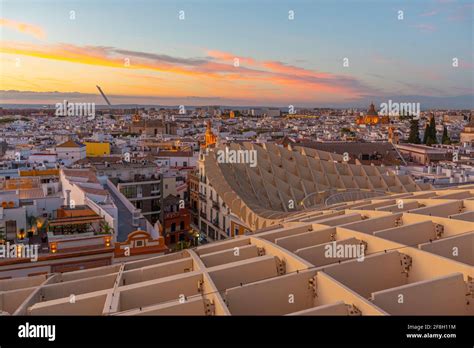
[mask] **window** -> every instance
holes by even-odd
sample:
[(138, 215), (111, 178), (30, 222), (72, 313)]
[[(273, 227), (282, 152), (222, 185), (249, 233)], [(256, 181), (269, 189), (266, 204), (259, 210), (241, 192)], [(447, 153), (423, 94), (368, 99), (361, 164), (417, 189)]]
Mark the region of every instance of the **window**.
[(154, 199), (152, 200), (151, 201), (151, 207), (152, 211), (159, 211), (160, 209), (160, 200)]
[(180, 230), (184, 230), (185, 226), (185, 225), (184, 221), (181, 221), (180, 224)]
[(137, 194), (136, 186), (126, 186), (122, 188), (120, 190), (125, 197), (130, 198), (136, 198)]
[(142, 240), (137, 240), (135, 243), (135, 247), (143, 247), (144, 245), (144, 241)]
[(176, 223), (172, 223), (171, 226), (171, 232), (175, 232), (176, 230)]

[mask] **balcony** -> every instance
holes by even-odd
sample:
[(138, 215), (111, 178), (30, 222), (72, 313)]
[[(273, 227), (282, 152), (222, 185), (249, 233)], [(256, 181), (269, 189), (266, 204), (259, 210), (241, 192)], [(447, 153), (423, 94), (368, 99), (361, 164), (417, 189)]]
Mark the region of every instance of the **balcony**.
[(200, 213), (200, 217), (206, 219), (207, 221), (207, 214), (206, 213), (201, 211)]
[(205, 202), (207, 201), (207, 198), (205, 194), (201, 193), (199, 193), (199, 196), (200, 200), (201, 200)]
[(220, 211), (220, 206), (218, 202), (219, 201), (216, 201), (212, 200), (212, 206), (215, 210)]
[(177, 218), (181, 216), (182, 215), (184, 215), (180, 212), (166, 212), (164, 215), (164, 217), (166, 220), (171, 219)]
[(194, 172), (192, 172), (188, 174), (188, 178), (190, 182), (193, 182), (198, 183), (199, 181), (199, 176)]
[(157, 190), (151, 190), (150, 192), (151, 196), (161, 196), (161, 192), (160, 189), (155, 189)]

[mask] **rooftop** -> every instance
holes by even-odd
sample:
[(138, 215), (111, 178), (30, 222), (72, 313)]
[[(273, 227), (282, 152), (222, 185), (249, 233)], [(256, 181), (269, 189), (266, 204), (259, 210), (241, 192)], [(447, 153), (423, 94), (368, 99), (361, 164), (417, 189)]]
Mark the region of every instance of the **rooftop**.
[(81, 143), (75, 141), (69, 140), (59, 145), (57, 145), (57, 148), (78, 148), (85, 147), (85, 145)]
[[(300, 212), (276, 226), (255, 233), (170, 254), (128, 261), (124, 259), (113, 265), (72, 272), (0, 280), (0, 310), (16, 315), (342, 315), (474, 315), (474, 248), (474, 185), (460, 188), (403, 193), (394, 196), (340, 203), (327, 209)], [(72, 293), (76, 301), (69, 301)]]
[(209, 152), (204, 161), (206, 175), (214, 189), (234, 213), (253, 230), (275, 224), (305, 207), (310, 203), (314, 205), (323, 203), (327, 197), (327, 193), (336, 190), (354, 190), (376, 192), (397, 193), (419, 191), (430, 186), (416, 183), (407, 175), (395, 175), (385, 167), (352, 164), (345, 162), (343, 156), (310, 148), (296, 146), (288, 149), (271, 143), (267, 143), (260, 145), (248, 143), (230, 145), (228, 149), (238, 151), (256, 151), (258, 166), (253, 167), (244, 163), (220, 163), (217, 154), (219, 150), (224, 150), (224, 146), (220, 146)]

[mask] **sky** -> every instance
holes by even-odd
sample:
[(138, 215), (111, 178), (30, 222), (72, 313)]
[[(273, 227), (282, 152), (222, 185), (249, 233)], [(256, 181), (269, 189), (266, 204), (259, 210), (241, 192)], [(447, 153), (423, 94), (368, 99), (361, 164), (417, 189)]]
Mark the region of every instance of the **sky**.
[(95, 85), (100, 85), (113, 104), (276, 106), (362, 106), (374, 101), (420, 102), (422, 108), (474, 108), (474, 53), (473, 32), (474, 2), (465, 0), (408, 0), (404, 1), (350, 0), (195, 0), (191, 1), (97, 0), (66, 1), (52, 0), (1, 0), (0, 8), (0, 104), (53, 104), (65, 100), (105, 104)]

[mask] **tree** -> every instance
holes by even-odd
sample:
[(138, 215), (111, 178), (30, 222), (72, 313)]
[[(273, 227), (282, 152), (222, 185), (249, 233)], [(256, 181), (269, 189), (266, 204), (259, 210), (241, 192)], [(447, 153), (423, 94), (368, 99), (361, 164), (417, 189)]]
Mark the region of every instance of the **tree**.
[(6, 238), (5, 232), (5, 228), (6, 227), (2, 226), (0, 228), (0, 244), (3, 244)]
[(26, 219), (27, 221), (28, 226), (30, 230), (34, 229), (34, 228), (36, 225), (38, 220), (37, 217), (36, 217), (32, 215), (27, 215)]
[(433, 116), (430, 118), (430, 122), (429, 126), (430, 130), (429, 137), (433, 138), (432, 139), (432, 144), (437, 144), (436, 126), (435, 118)]
[(428, 139), (430, 131), (430, 129), (428, 123), (426, 123), (424, 133), (423, 140), (423, 144), (427, 144)]
[(444, 126), (443, 131), (442, 140), (442, 144), (450, 145), (451, 144), (451, 140), (448, 134), (447, 128), (448, 127)]
[(346, 127), (342, 127), (340, 131), (342, 133), (340, 134), (347, 133), (351, 133), (351, 130), (350, 129)]
[(408, 140), (409, 143), (418, 144), (420, 144), (419, 129), (419, 124), (418, 119), (414, 119), (410, 120), (410, 132)]
[(438, 143), (436, 133), (436, 123), (434, 118), (433, 115), (430, 119), (429, 123), (426, 123), (425, 130), (424, 138), (423, 139), (423, 143), (430, 146), (433, 144), (437, 144)]
[(426, 144), (428, 146), (430, 146), (436, 143), (432, 137), (430, 136), (428, 136)]

